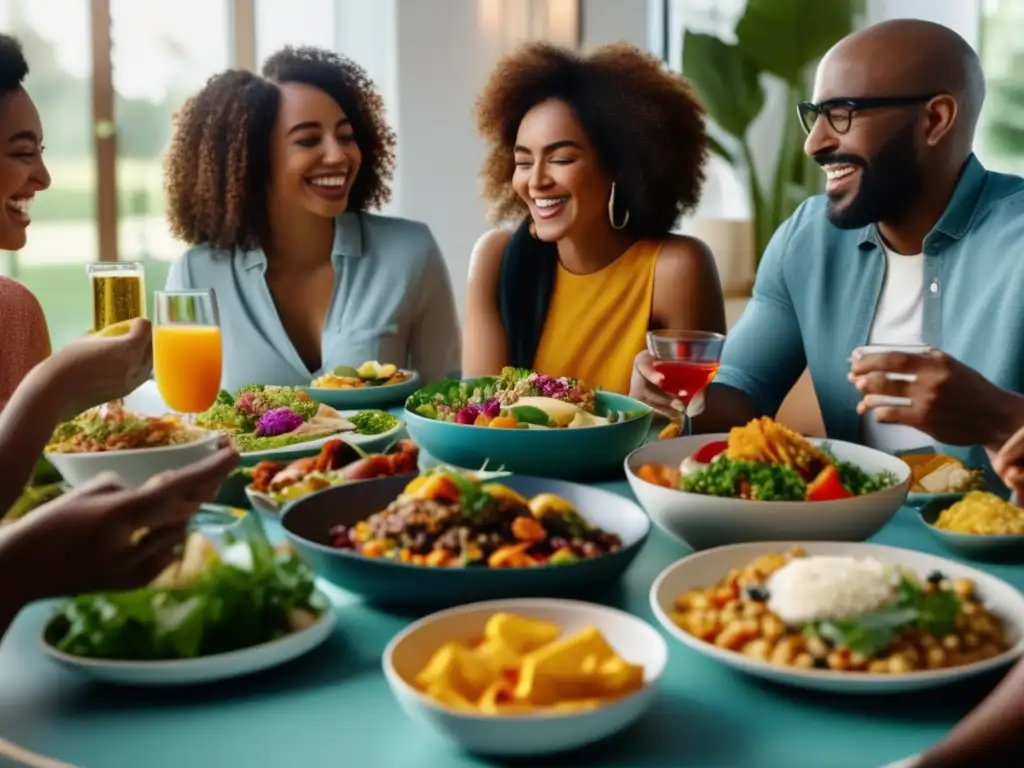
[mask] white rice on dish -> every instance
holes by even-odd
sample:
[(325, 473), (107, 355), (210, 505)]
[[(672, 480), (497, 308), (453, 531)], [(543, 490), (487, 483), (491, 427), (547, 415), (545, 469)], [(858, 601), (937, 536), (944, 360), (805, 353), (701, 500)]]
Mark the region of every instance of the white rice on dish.
[(897, 596), (898, 573), (893, 567), (870, 558), (861, 559), (845, 556), (810, 556), (794, 559), (774, 573), (766, 584), (769, 593), (768, 608), (788, 625), (798, 625), (818, 621), (850, 618), (874, 611), (894, 601)]

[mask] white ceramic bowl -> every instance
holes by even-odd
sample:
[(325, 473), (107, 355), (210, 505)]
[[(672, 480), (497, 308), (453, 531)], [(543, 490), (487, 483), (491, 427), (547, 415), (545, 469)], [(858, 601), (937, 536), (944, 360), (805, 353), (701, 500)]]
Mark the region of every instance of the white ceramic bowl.
[(644, 464), (664, 464), (674, 468), (706, 443), (727, 438), (725, 434), (691, 436), (654, 442), (637, 449), (625, 460), (625, 472), (632, 491), (653, 521), (664, 530), (698, 550), (734, 543), (799, 539), (825, 541), (862, 541), (869, 538), (886, 525), (905, 501), (909, 485), (910, 469), (901, 459), (867, 447), (834, 440), (809, 439), (816, 444), (826, 444), (838, 459), (854, 463), (871, 474), (887, 470), (901, 479), (898, 484), (874, 493), (840, 500), (815, 502), (755, 501), (701, 495), (662, 487), (641, 480), (636, 473)]
[(129, 487), (138, 487), (160, 472), (185, 467), (215, 452), (220, 435), (215, 432), (206, 431), (202, 437), (195, 441), (179, 445), (92, 453), (60, 453), (46, 452), (46, 457), (71, 487), (79, 487), (104, 472), (115, 472)]
[[(385, 649), (382, 660), (385, 675), (396, 698), (410, 717), (424, 723), (442, 737), (470, 752), (505, 757), (551, 754), (586, 746), (622, 730), (638, 719), (650, 706), (668, 658), (667, 644), (655, 628), (638, 618), (619, 610), (594, 604), (567, 600), (525, 598), (474, 603), (436, 613), (414, 623), (398, 634)], [(645, 684), (641, 690), (623, 699), (595, 710), (573, 714), (497, 716), (467, 714), (444, 708), (409, 684), (437, 649), (452, 640), (471, 640), (480, 636), (489, 617), (498, 612), (508, 612), (556, 623), (569, 635), (591, 626), (598, 628), (619, 654), (629, 662), (641, 664), (645, 667)]]
[[(668, 633), (701, 655), (745, 673), (775, 682), (802, 688), (844, 694), (878, 694), (901, 693), (943, 686), (1009, 665), (1024, 653), (1024, 595), (1013, 586), (982, 571), (938, 556), (884, 545), (861, 543), (788, 541), (732, 545), (694, 554), (669, 566), (655, 580), (649, 595), (653, 613)], [(802, 546), (809, 555), (838, 555), (862, 558), (870, 557), (882, 562), (909, 568), (922, 578), (937, 570), (952, 578), (967, 578), (974, 581), (977, 593), (988, 608), (1002, 619), (1013, 642), (1011, 649), (992, 659), (960, 667), (900, 674), (872, 674), (798, 669), (773, 665), (702, 641), (683, 631), (671, 619), (675, 598), (688, 590), (707, 587), (723, 579), (731, 569), (743, 566), (761, 555), (785, 551), (795, 546)]]
[(205, 684), (252, 674), (281, 665), (311, 651), (327, 640), (335, 627), (335, 615), (329, 599), (321, 593), (318, 600), (327, 607), (315, 623), (301, 630), (262, 644), (225, 653), (185, 660), (149, 661), (125, 661), (85, 658), (61, 652), (40, 638), (40, 645), (43, 652), (56, 662), (76, 672), (102, 682), (128, 686), (164, 687)]

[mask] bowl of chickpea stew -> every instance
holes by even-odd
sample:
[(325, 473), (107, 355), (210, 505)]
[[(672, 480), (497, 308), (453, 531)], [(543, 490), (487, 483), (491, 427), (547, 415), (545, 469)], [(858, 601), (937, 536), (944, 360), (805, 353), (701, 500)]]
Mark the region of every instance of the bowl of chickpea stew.
[(619, 494), (569, 482), (520, 475), (484, 481), (460, 470), (436, 467), (415, 478), (393, 477), (336, 486), (302, 498), (286, 507), (281, 520), (286, 536), (307, 563), (324, 579), (371, 602), (418, 609), (447, 607), (474, 601), (520, 597), (579, 598), (594, 595), (618, 580), (640, 550), (650, 531), (649, 519), (635, 502)]
[(666, 568), (655, 581), (650, 592), (651, 608), (668, 633), (698, 653), (747, 674), (795, 687), (846, 694), (885, 694), (935, 688), (1012, 664), (1024, 651), (1024, 596), (1016, 588), (982, 571), (934, 555), (875, 544), (831, 542), (764, 542), (726, 546), (696, 553)]

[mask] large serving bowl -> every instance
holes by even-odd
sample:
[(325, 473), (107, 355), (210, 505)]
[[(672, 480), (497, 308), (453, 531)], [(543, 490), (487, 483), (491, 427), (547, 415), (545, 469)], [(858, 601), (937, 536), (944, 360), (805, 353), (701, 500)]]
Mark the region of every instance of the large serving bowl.
[(185, 467), (215, 452), (221, 435), (215, 432), (205, 431), (200, 438), (192, 442), (170, 446), (87, 453), (62, 453), (46, 452), (46, 457), (70, 486), (75, 487), (83, 485), (102, 473), (109, 472), (116, 473), (128, 487), (138, 487), (155, 475), (165, 471)]
[(571, 480), (591, 479), (618, 473), (622, 460), (644, 441), (650, 430), (652, 413), (646, 405), (623, 395), (599, 392), (595, 397), (599, 413), (642, 411), (642, 416), (609, 425), (569, 429), (500, 429), (460, 424), (426, 418), (406, 408), (404, 415), (410, 437), (426, 452), (440, 461), (455, 466), (476, 469), (487, 463), (490, 468), (502, 467), (514, 473)]
[(889, 471), (899, 478), (899, 483), (872, 494), (831, 501), (754, 501), (689, 493), (652, 484), (639, 478), (637, 473), (644, 464), (661, 464), (675, 467), (706, 443), (727, 438), (725, 434), (684, 437), (652, 443), (633, 452), (625, 461), (626, 475), (631, 488), (645, 510), (659, 527), (697, 550), (743, 542), (792, 540), (823, 541), (862, 541), (872, 536), (888, 523), (903, 503), (909, 486), (910, 468), (900, 459), (867, 447), (839, 441), (811, 439), (817, 445), (826, 444), (838, 459), (854, 463), (869, 473)]
[[(651, 704), (668, 658), (667, 643), (655, 629), (640, 619), (617, 609), (569, 600), (523, 599), (476, 603), (430, 615), (404, 629), (386, 647), (382, 659), (385, 676), (398, 702), (410, 717), (426, 725), (443, 738), (470, 752), (511, 757), (537, 756), (582, 747), (619, 732), (640, 717)], [(625, 661), (644, 666), (644, 686), (635, 693), (594, 710), (577, 713), (499, 716), (461, 712), (443, 707), (410, 684), (435, 651), (447, 642), (479, 639), (489, 618), (500, 611), (558, 624), (566, 637), (589, 627), (596, 627)]]
[[(788, 541), (784, 542), (762, 542), (721, 547), (691, 555), (667, 567), (656, 579), (650, 591), (650, 603), (655, 616), (669, 634), (702, 656), (745, 673), (771, 681), (801, 688), (847, 694), (877, 694), (902, 693), (945, 685), (1008, 666), (1024, 653), (1024, 596), (1013, 586), (987, 573), (960, 563), (930, 554), (882, 545), (865, 543)], [(901, 673), (879, 674), (798, 668), (775, 665), (698, 639), (676, 625), (672, 619), (676, 597), (689, 590), (705, 588), (722, 580), (732, 569), (743, 567), (760, 556), (789, 550), (801, 546), (809, 556), (824, 555), (874, 559), (884, 563), (909, 569), (921, 578), (937, 571), (951, 579), (965, 578), (974, 582), (976, 594), (989, 610), (1004, 622), (1011, 641), (1010, 650), (986, 660), (962, 666)]]
[(616, 582), (636, 556), (650, 531), (649, 519), (633, 501), (614, 493), (576, 484), (542, 478), (514, 476), (499, 481), (528, 498), (541, 493), (554, 493), (571, 503), (582, 517), (604, 530), (619, 536), (624, 546), (619, 551), (570, 564), (538, 566), (529, 568), (435, 567), (408, 564), (388, 559), (366, 557), (357, 553), (332, 547), (328, 531), (339, 523), (350, 526), (387, 507), (400, 494), (410, 480), (410, 476), (379, 479), (333, 487), (302, 498), (285, 507), (281, 522), (288, 540), (312, 568), (326, 581), (374, 602), (420, 609), (444, 607), (482, 600), (519, 597), (579, 597), (597, 593)]
[(302, 389), (315, 400), (336, 409), (359, 409), (378, 408), (400, 404), (420, 386), (418, 373), (414, 371), (402, 371), (410, 376), (408, 380), (395, 384), (344, 389), (320, 387), (303, 387)]

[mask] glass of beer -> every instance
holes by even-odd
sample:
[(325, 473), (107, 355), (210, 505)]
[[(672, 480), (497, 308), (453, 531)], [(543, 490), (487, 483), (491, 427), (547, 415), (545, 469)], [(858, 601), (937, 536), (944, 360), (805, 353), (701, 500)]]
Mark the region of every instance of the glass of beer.
[(98, 332), (109, 326), (124, 321), (146, 316), (146, 299), (143, 264), (135, 262), (99, 262), (88, 264), (86, 269), (91, 281), (93, 301), (93, 332)]
[(154, 376), (160, 395), (169, 408), (188, 417), (204, 412), (213, 405), (220, 390), (222, 371), (222, 346), (218, 311), (214, 293), (209, 290), (181, 290), (154, 293), (155, 309), (153, 335), (153, 354)]

